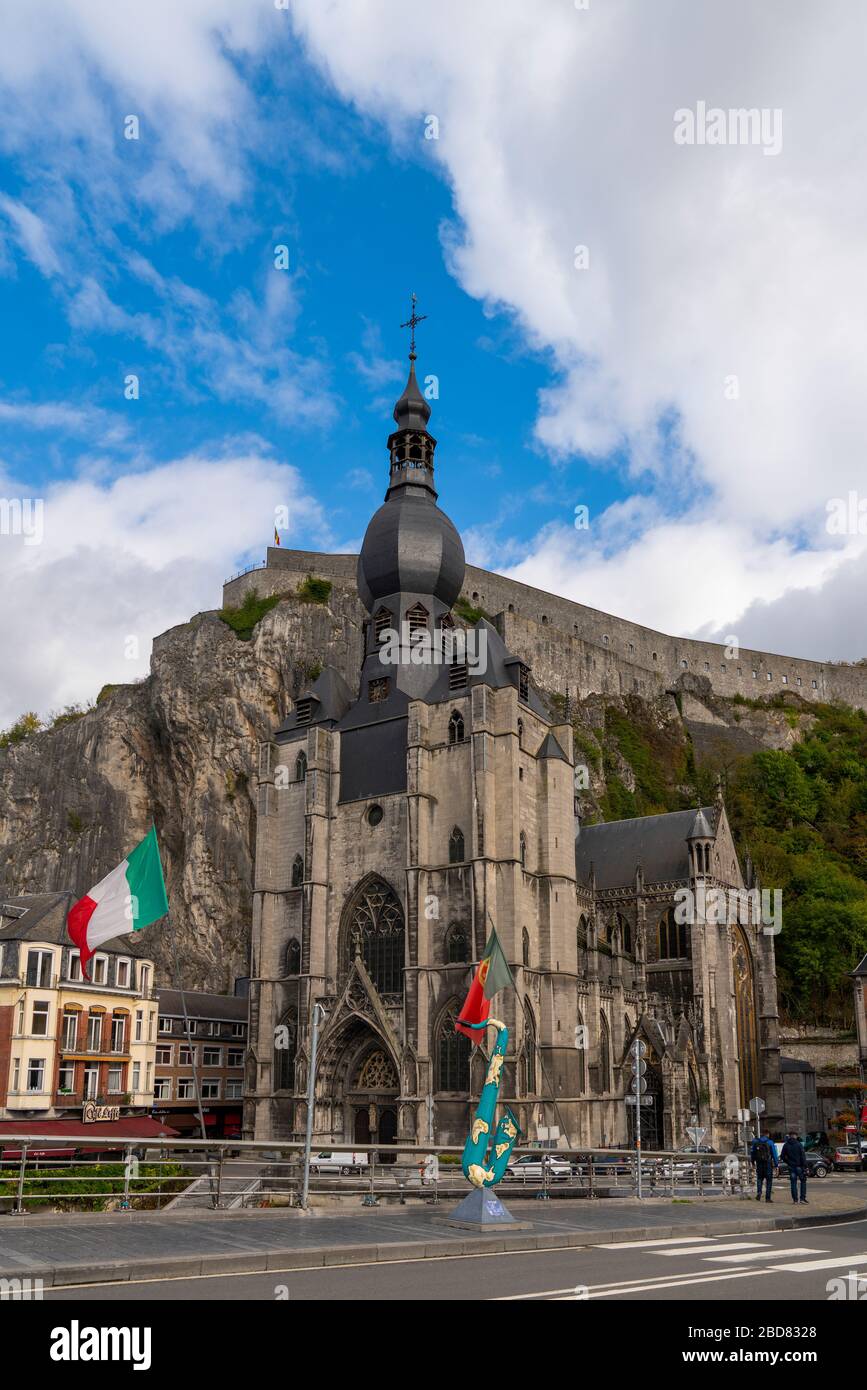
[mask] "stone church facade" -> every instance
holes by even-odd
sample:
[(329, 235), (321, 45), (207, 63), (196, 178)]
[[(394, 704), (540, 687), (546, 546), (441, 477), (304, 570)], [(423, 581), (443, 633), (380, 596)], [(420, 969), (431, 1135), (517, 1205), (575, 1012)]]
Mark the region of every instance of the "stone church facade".
[[(289, 716), (260, 748), (245, 1134), (258, 1139), (301, 1137), (305, 1131), (313, 1008), (321, 1006), (313, 1130), (316, 1144), (462, 1143), (483, 1083), (484, 1059), (453, 1026), (489, 933), (495, 926), (517, 986), (497, 996), (494, 1011), (511, 1029), (501, 1095), (517, 1116), (527, 1143), (553, 1128), (570, 1147), (623, 1143), (630, 1135), (625, 1054), (636, 1035), (647, 1043), (649, 1106), (641, 1108), (645, 1145), (677, 1148), (695, 1117), (719, 1148), (736, 1138), (737, 1111), (756, 1092), (765, 1098), (770, 1123), (782, 1115), (773, 939), (756, 920), (683, 924), (673, 919), (678, 889), (746, 885), (722, 805), (585, 828), (577, 824), (572, 728), (543, 698), (525, 661), (508, 649), (499, 629), (481, 618), (471, 636), (484, 660), (420, 658), (427, 638), (461, 629), (453, 609), (465, 579), (463, 547), (453, 524), (437, 505), (429, 407), (417, 386), (413, 356), (407, 386), (395, 408), (387, 498), (369, 524), (357, 568), (358, 592), (368, 614), (357, 690), (328, 666), (298, 698)], [(390, 633), (407, 639), (396, 654)]]

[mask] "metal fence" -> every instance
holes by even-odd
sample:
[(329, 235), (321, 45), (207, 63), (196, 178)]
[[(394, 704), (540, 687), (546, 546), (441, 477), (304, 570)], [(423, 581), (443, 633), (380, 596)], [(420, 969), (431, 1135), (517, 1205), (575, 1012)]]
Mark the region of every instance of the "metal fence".
[[(214, 1210), (301, 1205), (304, 1173), (304, 1144), (230, 1140), (164, 1140), (152, 1147), (139, 1138), (111, 1140), (4, 1135), (0, 1141), (0, 1212), (13, 1213), (62, 1210)], [(430, 1145), (358, 1145), (351, 1149), (324, 1149), (320, 1140), (312, 1149), (309, 1185), (310, 1204), (340, 1204), (341, 1199), (370, 1206), (388, 1202), (433, 1202), (467, 1193), (458, 1147)], [(633, 1150), (601, 1150), (516, 1148), (500, 1189), (501, 1194), (545, 1199), (631, 1195), (638, 1190), (638, 1158)], [(643, 1196), (674, 1196), (681, 1190), (700, 1196), (742, 1195), (752, 1182), (745, 1157), (641, 1151), (641, 1184)]]

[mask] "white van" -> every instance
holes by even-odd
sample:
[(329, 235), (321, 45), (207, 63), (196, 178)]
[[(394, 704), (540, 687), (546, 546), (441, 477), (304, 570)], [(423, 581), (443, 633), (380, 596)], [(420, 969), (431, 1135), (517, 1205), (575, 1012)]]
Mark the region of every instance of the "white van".
[(325, 1173), (338, 1171), (343, 1175), (347, 1175), (361, 1173), (368, 1165), (369, 1155), (364, 1152), (342, 1151), (324, 1151), (313, 1155), (311, 1159), (310, 1170), (311, 1174)]

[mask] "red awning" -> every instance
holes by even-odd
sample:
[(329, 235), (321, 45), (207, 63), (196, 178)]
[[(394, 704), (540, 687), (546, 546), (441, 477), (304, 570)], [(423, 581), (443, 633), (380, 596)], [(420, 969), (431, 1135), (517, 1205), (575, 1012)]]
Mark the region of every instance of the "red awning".
[[(150, 1117), (141, 1116), (86, 1124), (77, 1119), (51, 1120), (26, 1120), (0, 1121), (0, 1144), (6, 1135), (26, 1136), (28, 1140), (28, 1153), (43, 1153), (56, 1156), (71, 1155), (83, 1140), (153, 1140), (178, 1137), (177, 1131), (165, 1124)], [(43, 1150), (38, 1148), (35, 1142), (41, 1138), (66, 1140), (69, 1146), (49, 1145)], [(20, 1156), (20, 1146), (2, 1149), (2, 1159), (11, 1159)]]

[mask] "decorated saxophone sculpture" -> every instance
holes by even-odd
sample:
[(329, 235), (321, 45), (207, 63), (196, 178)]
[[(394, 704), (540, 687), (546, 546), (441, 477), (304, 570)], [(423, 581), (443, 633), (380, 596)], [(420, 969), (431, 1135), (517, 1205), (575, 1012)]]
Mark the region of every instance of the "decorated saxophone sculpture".
[(501, 1021), (491, 1018), (483, 1022), (463, 1025), (480, 1031), (489, 1025), (497, 1029), (497, 1040), (490, 1060), (483, 1090), (462, 1155), (462, 1172), (476, 1188), (492, 1187), (502, 1179), (517, 1137), (521, 1131), (511, 1110), (507, 1106), (494, 1132), (494, 1120), (508, 1040), (508, 1028)]

